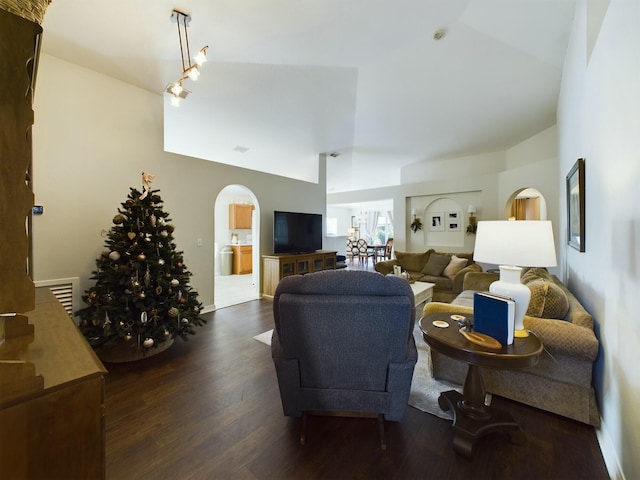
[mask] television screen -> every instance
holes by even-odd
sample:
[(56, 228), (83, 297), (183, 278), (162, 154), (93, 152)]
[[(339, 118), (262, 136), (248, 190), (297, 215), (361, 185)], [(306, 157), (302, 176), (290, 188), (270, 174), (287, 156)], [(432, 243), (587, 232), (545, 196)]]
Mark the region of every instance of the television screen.
[(274, 253), (305, 253), (314, 252), (322, 248), (322, 214), (314, 214), (274, 211)]

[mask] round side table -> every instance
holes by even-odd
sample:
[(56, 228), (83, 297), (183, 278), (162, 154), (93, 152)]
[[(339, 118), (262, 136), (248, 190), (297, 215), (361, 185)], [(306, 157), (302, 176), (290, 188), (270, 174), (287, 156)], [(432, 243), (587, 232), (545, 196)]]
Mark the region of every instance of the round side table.
[[(450, 357), (468, 363), (468, 369), (462, 394), (454, 390), (442, 392), (438, 401), (441, 408), (446, 411), (451, 410), (453, 414), (453, 426), (454, 435), (453, 444), (455, 451), (469, 459), (473, 457), (473, 449), (478, 440), (485, 435), (496, 432), (507, 432), (512, 442), (518, 444), (524, 443), (526, 439), (523, 432), (509, 413), (485, 405), (485, 389), (480, 367), (503, 369), (511, 369), (528, 367), (536, 365), (543, 348), (541, 341), (532, 332), (527, 338), (516, 338), (512, 345), (504, 346), (500, 349), (492, 349), (470, 342), (460, 333), (457, 322), (451, 319), (449, 313), (436, 313), (421, 317), (419, 324), (425, 341), (429, 346)], [(465, 314), (466, 320), (472, 320), (472, 315)], [(443, 321), (449, 326), (443, 328)], [(442, 325), (437, 327), (434, 323)]]

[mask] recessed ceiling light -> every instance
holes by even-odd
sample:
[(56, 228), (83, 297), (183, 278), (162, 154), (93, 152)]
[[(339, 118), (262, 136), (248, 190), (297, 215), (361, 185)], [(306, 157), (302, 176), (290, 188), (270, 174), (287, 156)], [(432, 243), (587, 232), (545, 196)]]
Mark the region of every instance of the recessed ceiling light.
[(437, 41), (442, 39), (445, 35), (446, 34), (446, 30), (444, 29), (439, 29), (435, 31), (433, 35), (433, 39)]

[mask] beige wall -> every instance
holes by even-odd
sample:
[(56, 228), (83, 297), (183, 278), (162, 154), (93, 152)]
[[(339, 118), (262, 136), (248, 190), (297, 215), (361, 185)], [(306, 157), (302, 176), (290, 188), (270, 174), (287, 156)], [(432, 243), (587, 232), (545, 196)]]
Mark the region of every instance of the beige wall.
[[(192, 284), (199, 293), (201, 302), (206, 306), (214, 305), (214, 205), (219, 192), (228, 184), (243, 184), (256, 195), (260, 208), (260, 252), (272, 252), (272, 210), (287, 210), (324, 213), (326, 206), (324, 159), (321, 159), (320, 184), (314, 184), (163, 152), (163, 97), (43, 54), (39, 69), (35, 103), (34, 148), (34, 184), (36, 203), (44, 206), (44, 215), (34, 218), (34, 280), (45, 280), (80, 276), (81, 292), (93, 283), (89, 278), (104, 244), (101, 232), (110, 229), (113, 217), (132, 187), (141, 188), (140, 172), (149, 172), (156, 175), (152, 188), (159, 189), (166, 210), (174, 221), (177, 249), (184, 251), (185, 263), (193, 274)], [(203, 240), (202, 248), (195, 245), (198, 238)]]

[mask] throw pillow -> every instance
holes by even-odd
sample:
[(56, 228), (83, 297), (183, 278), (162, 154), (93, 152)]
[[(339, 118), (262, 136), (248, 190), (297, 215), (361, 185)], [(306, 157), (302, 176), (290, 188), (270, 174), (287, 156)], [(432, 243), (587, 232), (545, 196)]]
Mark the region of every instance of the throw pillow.
[(442, 274), (447, 277), (453, 279), (456, 274), (467, 265), (468, 259), (464, 258), (460, 258), (453, 254), (449, 263), (445, 268)]
[(426, 275), (437, 276), (442, 276), (442, 273), (449, 263), (451, 259), (451, 257), (434, 253), (432, 253), (429, 258), (426, 264), (422, 270), (422, 273)]
[(557, 284), (541, 279), (537, 279), (527, 283), (527, 287), (531, 290), (531, 300), (526, 314), (532, 316), (540, 318), (559, 319), (564, 319), (569, 309), (569, 301), (564, 291)]
[(534, 280), (539, 279), (543, 279), (551, 281), (551, 278), (547, 269), (543, 267), (524, 267), (521, 276), (521, 280), (524, 285)]
[(426, 264), (430, 251), (420, 253), (408, 252), (404, 252), (396, 251), (395, 254), (398, 262), (404, 271), (416, 272), (420, 272)]

